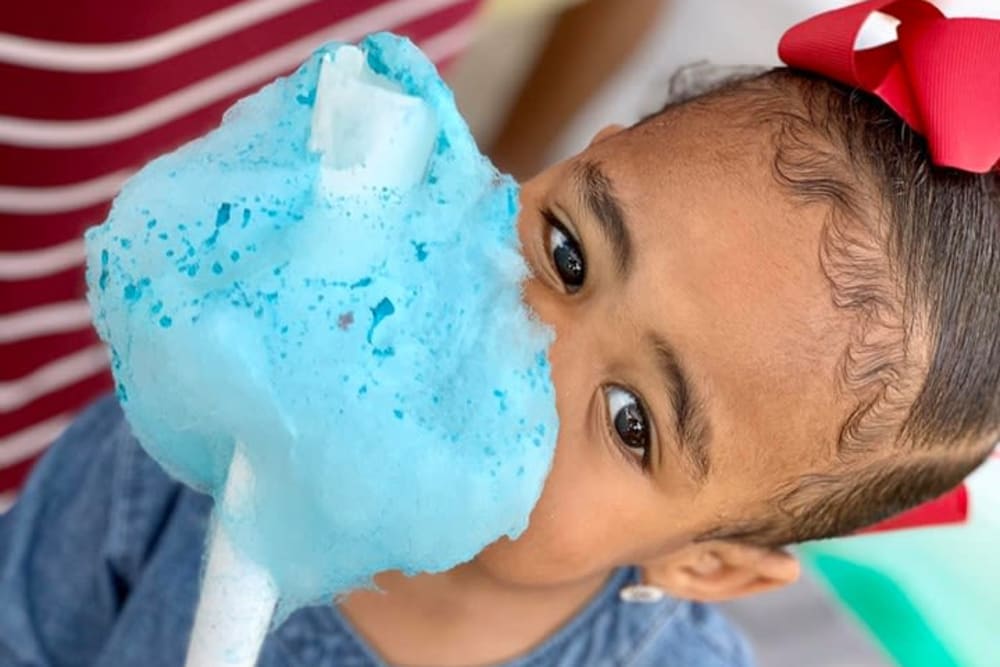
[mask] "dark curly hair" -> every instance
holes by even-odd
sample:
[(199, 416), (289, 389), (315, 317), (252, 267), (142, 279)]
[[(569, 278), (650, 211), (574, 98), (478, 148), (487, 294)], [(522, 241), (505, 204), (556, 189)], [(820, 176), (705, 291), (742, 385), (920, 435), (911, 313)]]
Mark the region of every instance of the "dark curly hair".
[(938, 496), (956, 486), (988, 456), (1000, 435), (1000, 172), (977, 174), (932, 165), (925, 141), (880, 100), (862, 91), (816, 76), (783, 68), (739, 74), (721, 80), (702, 65), (683, 70), (671, 83), (672, 101), (654, 116), (681, 105), (732, 104), (734, 122), (768, 130), (774, 139), (773, 176), (794, 198), (828, 208), (819, 257), (835, 305), (853, 317), (853, 336), (841, 356), (839, 384), (857, 403), (840, 428), (836, 464), (831, 470), (790, 480), (773, 499), (770, 515), (713, 530), (699, 539), (735, 539), (770, 547), (848, 534)]

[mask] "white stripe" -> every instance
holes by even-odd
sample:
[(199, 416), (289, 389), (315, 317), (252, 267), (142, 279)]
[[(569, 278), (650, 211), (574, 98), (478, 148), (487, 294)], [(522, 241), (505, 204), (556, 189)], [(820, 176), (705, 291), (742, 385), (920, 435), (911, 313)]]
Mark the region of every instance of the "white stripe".
[(85, 256), (84, 242), (81, 238), (40, 250), (17, 252), (6, 252), (0, 253), (0, 281), (10, 281), (37, 278), (57, 273), (82, 264)]
[(163, 60), (314, 1), (310, 0), (250, 0), (216, 12), (158, 34), (137, 40), (108, 44), (84, 44), (39, 40), (0, 32), (0, 62), (40, 69), (79, 72), (102, 72), (133, 69)]
[(0, 515), (4, 514), (13, 506), (16, 499), (16, 494), (12, 492), (5, 493), (0, 493)]
[(28, 214), (40, 214), (64, 212), (85, 208), (105, 201), (113, 197), (127, 178), (131, 175), (130, 171), (124, 170), (104, 175), (90, 180), (61, 186), (43, 187), (30, 187), (0, 186), (0, 212)]
[(476, 31), (477, 21), (475, 16), (456, 25), (421, 42), (420, 46), (430, 60), (437, 62), (444, 60), (462, 51), (471, 43)]
[(5, 343), (58, 333), (77, 330), (89, 327), (91, 321), (89, 306), (85, 300), (48, 304), (6, 315), (0, 316), (0, 343)]
[(98, 344), (66, 356), (48, 364), (19, 379), (0, 383), (0, 411), (17, 409), (44, 395), (73, 384), (94, 375), (105, 368), (108, 363), (108, 356), (104, 347)]
[(96, 119), (76, 121), (52, 121), (0, 116), (0, 143), (38, 148), (70, 148), (99, 145), (129, 138), (168, 122), (250, 86), (272, 78), (298, 64), (321, 43), (330, 40), (354, 41), (370, 32), (399, 25), (462, 0), (395, 0), (309, 35), (287, 45), (129, 111)]
[(72, 415), (65, 413), (34, 425), (5, 438), (0, 439), (0, 467), (11, 466), (27, 459), (42, 451), (62, 434), (72, 420)]

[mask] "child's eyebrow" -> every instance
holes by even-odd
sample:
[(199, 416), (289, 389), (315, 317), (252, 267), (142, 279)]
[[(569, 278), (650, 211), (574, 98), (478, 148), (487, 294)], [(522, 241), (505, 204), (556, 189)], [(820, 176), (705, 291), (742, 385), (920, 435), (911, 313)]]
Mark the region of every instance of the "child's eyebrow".
[[(648, 337), (656, 353), (658, 369), (666, 383), (666, 393), (673, 410), (678, 446), (682, 457), (688, 462), (692, 478), (700, 485), (704, 483), (711, 469), (711, 429), (704, 404), (674, 350), (667, 341), (657, 334), (653, 333)], [(659, 451), (662, 457), (662, 446)]]
[[(667, 401), (672, 410), (679, 449), (693, 480), (700, 485), (706, 480), (711, 468), (710, 444), (711, 430), (704, 404), (696, 392), (675, 351), (662, 336), (654, 333), (648, 337), (657, 357), (657, 367), (666, 388)], [(632, 242), (623, 211), (624, 207), (615, 193), (611, 180), (596, 161), (584, 160), (573, 166), (573, 178), (586, 206), (611, 245), (619, 275), (624, 279), (628, 276), (633, 260)], [(659, 451), (662, 458), (662, 446)]]
[(631, 237), (625, 222), (621, 201), (615, 193), (612, 183), (598, 163), (586, 160), (575, 165), (573, 169), (573, 177), (585, 205), (589, 209), (611, 246), (616, 262), (616, 267), (620, 276), (626, 278), (631, 268), (633, 257)]

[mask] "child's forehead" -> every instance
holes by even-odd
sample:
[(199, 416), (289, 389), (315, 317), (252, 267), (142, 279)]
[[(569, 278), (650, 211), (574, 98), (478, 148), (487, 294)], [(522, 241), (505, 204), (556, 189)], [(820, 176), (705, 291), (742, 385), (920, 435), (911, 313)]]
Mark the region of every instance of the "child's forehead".
[[(776, 186), (771, 169), (776, 153), (773, 125), (761, 118), (758, 110), (748, 104), (751, 97), (737, 92), (718, 97), (708, 96), (670, 107), (653, 117), (628, 129), (625, 138), (631, 139), (631, 145), (619, 147), (643, 159), (644, 166), (652, 172), (675, 166), (682, 159), (689, 169), (699, 172), (712, 172), (720, 176), (754, 176), (762, 182), (766, 176)], [(634, 153), (636, 145), (645, 146), (649, 149), (639, 154)]]
[[(775, 176), (776, 151), (771, 128), (764, 123), (733, 115), (728, 105), (698, 102), (670, 109), (657, 117), (592, 146), (585, 154), (586, 161), (599, 163), (622, 195), (626, 205), (641, 219), (649, 218), (660, 231), (683, 228), (692, 231), (711, 230), (715, 236), (753, 232), (757, 235), (776, 235), (775, 242), (787, 234), (815, 233), (827, 210), (820, 206), (804, 212), (801, 202)], [(679, 225), (682, 212), (690, 225)], [(744, 224), (726, 224), (731, 221)]]
[(735, 213), (756, 218), (767, 217), (769, 230), (774, 231), (795, 217), (801, 203), (775, 176), (776, 152), (771, 130), (762, 123), (752, 123), (726, 116), (717, 109), (698, 105), (669, 111), (654, 119), (629, 129), (591, 147), (585, 154), (588, 160), (599, 161), (619, 190), (629, 193), (627, 204), (644, 216), (670, 220), (680, 208), (710, 219)]

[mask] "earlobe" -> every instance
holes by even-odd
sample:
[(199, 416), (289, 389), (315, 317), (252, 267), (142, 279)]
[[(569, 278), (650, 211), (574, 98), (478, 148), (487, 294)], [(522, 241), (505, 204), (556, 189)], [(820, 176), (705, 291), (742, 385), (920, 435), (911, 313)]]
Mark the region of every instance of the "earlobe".
[(625, 126), (618, 124), (613, 124), (603, 127), (591, 140), (589, 145), (592, 146), (620, 132), (625, 129)]
[(720, 602), (780, 588), (797, 580), (800, 573), (800, 566), (795, 557), (782, 550), (774, 550), (731, 542), (706, 542), (691, 545), (662, 559), (643, 565), (645, 583), (660, 587), (671, 596), (703, 602)]

